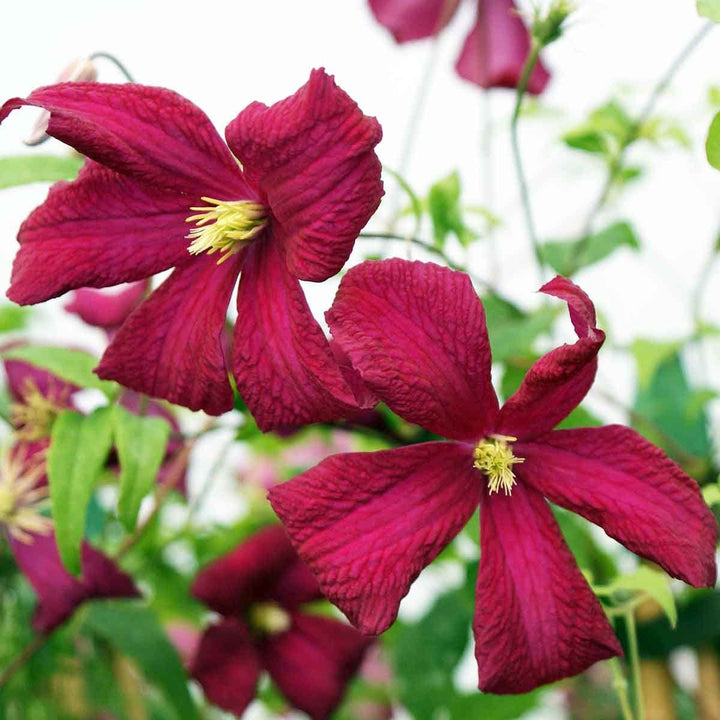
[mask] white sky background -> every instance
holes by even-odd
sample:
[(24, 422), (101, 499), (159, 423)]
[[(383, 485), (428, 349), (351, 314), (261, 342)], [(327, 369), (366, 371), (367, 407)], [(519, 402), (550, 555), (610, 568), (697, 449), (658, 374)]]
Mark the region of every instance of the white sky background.
[[(171, 87), (201, 106), (220, 129), (253, 99), (271, 103), (292, 93), (307, 80), (310, 68), (324, 66), (368, 114), (378, 116), (385, 133), (377, 152), (386, 165), (397, 169), (418, 85), (432, 47), (429, 41), (400, 46), (371, 17), (366, 0), (247, 0), (200, 2), (126, 0), (112, 3), (95, 0), (1, 0), (0, 97), (4, 99), (52, 82), (70, 59), (97, 51), (109, 51), (121, 59), (140, 82)], [(656, 109), (681, 121), (693, 138), (693, 150), (635, 148), (628, 159), (647, 165), (648, 173), (599, 219), (599, 228), (618, 218), (632, 220), (645, 247), (642, 255), (620, 250), (611, 260), (576, 276), (608, 321), (614, 342), (622, 345), (639, 336), (661, 339), (677, 338), (691, 331), (690, 293), (706, 262), (720, 224), (720, 173), (708, 167), (703, 150), (704, 135), (714, 112), (707, 102), (707, 87), (720, 83), (720, 28), (716, 29), (686, 63)], [(598, 161), (563, 147), (557, 139), (566, 130), (581, 122), (591, 109), (621, 92), (636, 112), (672, 60), (703, 23), (696, 15), (694, 0), (579, 0), (567, 34), (543, 55), (554, 77), (541, 102), (551, 113), (523, 120), (520, 132), (538, 230), (543, 239), (577, 235), (605, 177)], [(467, 3), (441, 38), (431, 86), (405, 177), (423, 195), (432, 182), (459, 168), (467, 204), (482, 204), (482, 96), (476, 87), (457, 78), (452, 66), (472, 21), (473, 3)], [(492, 210), (505, 222), (497, 236), (502, 274), (491, 278), (509, 297), (526, 306), (537, 302), (538, 279), (523, 221), (507, 132), (513, 93), (501, 90), (490, 93), (493, 134)], [(7, 288), (17, 229), (28, 212), (45, 198), (46, 185), (0, 191), (0, 287)], [(48, 338), (99, 349), (102, 336), (63, 314), (55, 301), (52, 320), (41, 323), (36, 331)], [(64, 151), (54, 140), (36, 151), (22, 146), (34, 118), (33, 110), (16, 111), (0, 128), (0, 155)], [(600, 384), (627, 400), (632, 386), (632, 364), (625, 355), (602, 351)], [(720, 269), (715, 268), (703, 306), (705, 318), (720, 324)], [(706, 356), (712, 375), (698, 380), (720, 389), (720, 350), (709, 347)], [(310, 291), (311, 301), (319, 313), (330, 305), (335, 286), (332, 282)], [(473, 252), (475, 274), (490, 278), (491, 266), (482, 247)], [(100, 80), (121, 81), (116, 69), (100, 59)], [(369, 227), (384, 231), (387, 218), (382, 209)], [(622, 419), (610, 410), (605, 418)], [(571, 337), (568, 322), (562, 338)]]

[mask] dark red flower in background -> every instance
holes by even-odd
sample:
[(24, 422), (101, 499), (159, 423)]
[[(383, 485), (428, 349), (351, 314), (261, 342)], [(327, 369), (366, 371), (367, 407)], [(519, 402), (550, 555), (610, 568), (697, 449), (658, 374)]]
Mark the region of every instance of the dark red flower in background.
[[(35, 90), (27, 99), (10, 99), (0, 111), (0, 121), (21, 105), (38, 105), (51, 113), (47, 132), (89, 157), (77, 180), (54, 185), (45, 203), (33, 212), (20, 229), (9, 297), (20, 304), (38, 303), (80, 287), (103, 287), (141, 280), (174, 266), (173, 274), (138, 307), (116, 333), (96, 372), (138, 391), (216, 415), (232, 409), (234, 400), (227, 374), (231, 369), (240, 393), (262, 429), (298, 425), (354, 413), (359, 403), (306, 302), (299, 280), (322, 281), (337, 273), (349, 256), (358, 233), (376, 209), (382, 195), (379, 162), (373, 149), (382, 136), (377, 120), (364, 116), (353, 100), (321, 69), (295, 94), (272, 107), (253, 102), (226, 127), (226, 145), (203, 112), (187, 100), (168, 90), (131, 84), (68, 83)], [(222, 337), (228, 304), (240, 274), (232, 358), (224, 355)]]
[(111, 559), (83, 540), (81, 553), (82, 575), (77, 579), (64, 568), (57, 548), (51, 519), (42, 513), (47, 503), (48, 491), (44, 449), (22, 443), (16, 446), (4, 456), (0, 465), (0, 524), (19, 568), (38, 595), (38, 604), (33, 620), (33, 627), (37, 633), (49, 633), (68, 619), (81, 604), (91, 599), (121, 597), (138, 597), (139, 593), (129, 576), (120, 570)]
[(659, 450), (631, 429), (617, 426), (552, 431), (584, 398), (594, 379), (603, 332), (596, 327), (595, 310), (586, 294), (570, 281), (557, 276), (541, 290), (566, 301), (578, 341), (549, 351), (532, 366), (517, 392), (500, 408), (490, 379), (491, 359), (483, 307), (466, 275), (429, 264), (390, 260), (364, 263), (347, 273), (327, 317), (332, 333), (372, 391), (401, 417), (449, 440), (369, 453), (335, 455), (285, 484), (270, 489), (269, 497), (300, 555), (318, 577), (322, 591), (365, 633), (381, 633), (394, 622), (400, 601), (418, 575), (461, 530), (480, 504), (481, 511), (481, 554), (474, 624), (480, 690), (516, 694), (579, 672), (595, 662), (622, 652), (608, 621), (564, 541), (546, 498), (591, 520), (632, 551), (661, 565), (669, 574), (696, 586), (714, 585), (717, 525), (695, 482)]
[(76, 315), (87, 324), (105, 330), (110, 337), (121, 326), (131, 313), (140, 303), (149, 289), (149, 284), (146, 280), (132, 283), (115, 292), (85, 288), (78, 289), (71, 293), (71, 300), (63, 307), (66, 311)]
[(281, 526), (272, 526), (262, 530), (202, 571), (193, 583), (192, 594), (224, 618), (205, 630), (191, 667), (191, 674), (200, 683), (211, 702), (233, 713), (241, 715), (255, 696), (257, 683), (262, 671), (267, 671), (282, 693), (293, 706), (307, 713), (314, 720), (326, 719), (339, 703), (349, 681), (355, 674), (372, 640), (339, 620), (309, 614), (302, 609), (303, 604), (323, 599), (314, 576), (299, 560)]
[[(531, 45), (529, 33), (520, 16), (513, 0), (477, 0), (477, 15), (473, 26), (465, 41), (455, 67), (461, 77), (483, 88), (501, 87), (514, 88), (518, 85)], [(460, 4), (458, 0), (370, 0), (370, 7), (377, 20), (391, 32), (398, 43), (431, 37), (438, 34), (449, 22)], [(538, 62), (529, 79), (527, 91), (533, 94), (541, 94), (551, 77), (542, 63)]]

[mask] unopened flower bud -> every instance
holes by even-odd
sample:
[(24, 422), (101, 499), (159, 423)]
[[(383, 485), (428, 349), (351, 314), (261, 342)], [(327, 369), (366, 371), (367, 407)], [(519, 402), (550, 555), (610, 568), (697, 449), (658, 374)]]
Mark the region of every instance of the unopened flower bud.
[(567, 18), (575, 8), (575, 3), (571, 0), (553, 0), (544, 14), (540, 9), (536, 10), (531, 29), (531, 34), (540, 47), (544, 47), (554, 42), (561, 36), (564, 29), (564, 24)]
[[(88, 58), (77, 58), (67, 65), (57, 79), (57, 83), (68, 82), (94, 82), (97, 78), (97, 70), (93, 61)], [(50, 116), (50, 112), (42, 111), (38, 117), (32, 129), (30, 136), (25, 142), (26, 145), (33, 146), (39, 145), (49, 138), (46, 132)]]

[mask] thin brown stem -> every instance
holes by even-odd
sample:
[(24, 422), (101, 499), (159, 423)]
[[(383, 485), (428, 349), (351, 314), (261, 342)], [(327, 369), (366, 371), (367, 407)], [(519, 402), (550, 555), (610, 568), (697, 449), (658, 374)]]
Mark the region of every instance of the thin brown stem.
[(0, 673), (0, 688), (4, 687), (7, 683), (15, 674), (48, 640), (50, 635), (46, 634), (42, 634), (36, 636)]

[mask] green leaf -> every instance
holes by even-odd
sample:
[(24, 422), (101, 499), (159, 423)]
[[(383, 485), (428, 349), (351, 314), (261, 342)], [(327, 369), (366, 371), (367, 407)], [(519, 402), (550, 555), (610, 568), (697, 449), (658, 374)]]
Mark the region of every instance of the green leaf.
[(84, 388), (91, 388), (100, 390), (111, 399), (120, 393), (120, 387), (116, 382), (100, 380), (93, 372), (93, 368), (98, 364), (98, 359), (82, 351), (52, 346), (28, 345), (9, 349), (2, 353), (4, 358), (22, 360), (40, 368), (46, 369), (64, 380)]
[(537, 337), (550, 332), (555, 318), (561, 310), (559, 306), (544, 305), (533, 313), (525, 313), (515, 305), (495, 294), (487, 294), (482, 298), (485, 311), (493, 358), (494, 362), (503, 362), (513, 359), (525, 357), (532, 354), (532, 347)]
[(659, 342), (640, 338), (633, 341), (630, 349), (636, 361), (638, 385), (642, 390), (647, 390), (660, 365), (677, 352), (680, 346), (679, 341), (669, 341)]
[(713, 119), (709, 128), (705, 146), (707, 158), (710, 165), (717, 169), (720, 169), (720, 113), (717, 113)]
[(561, 274), (568, 275), (580, 268), (594, 264), (606, 258), (619, 248), (624, 246), (636, 250), (640, 248), (640, 243), (631, 225), (626, 222), (617, 222), (600, 232), (582, 240), (572, 241), (552, 241), (542, 244), (542, 253), (545, 260), (555, 271)]
[(77, 175), (84, 159), (76, 156), (28, 155), (26, 156), (15, 156), (0, 158), (0, 189), (38, 182), (54, 182), (60, 180), (73, 180)]
[[(693, 408), (695, 394), (689, 385), (680, 355), (676, 350), (658, 363), (649, 383), (638, 386), (634, 406), (636, 413), (633, 419), (633, 426), (684, 466), (687, 472), (701, 480), (712, 465), (709, 460), (711, 451), (706, 411)], [(684, 461), (689, 454), (698, 458), (702, 467), (688, 468)]]
[(704, 500), (708, 506), (712, 506), (720, 503), (720, 486), (716, 483), (707, 485), (702, 488), (702, 495)]
[(170, 430), (168, 422), (161, 418), (135, 415), (117, 404), (113, 410), (113, 425), (116, 445), (121, 468), (118, 504), (118, 517), (128, 531), (133, 531), (142, 500), (152, 489), (156, 480), (157, 474), (164, 457)]
[(63, 563), (70, 573), (78, 576), (81, 571), (80, 549), (85, 527), (86, 511), (97, 480), (109, 453), (112, 442), (112, 409), (103, 406), (87, 416), (68, 410), (61, 413), (53, 424), (48, 461), (48, 473), (53, 517), (59, 553)]
[(720, 0), (697, 0), (697, 11), (699, 15), (706, 17), (716, 22), (720, 22)]
[(434, 239), (434, 244), (441, 250), (444, 246), (448, 235), (453, 234), (463, 246), (467, 246), (475, 239), (475, 235), (465, 225), (462, 218), (462, 211), (460, 205), (460, 178), (458, 172), (454, 172), (431, 187), (427, 199), (428, 209), (432, 220)]
[(617, 575), (617, 568), (611, 555), (601, 548), (590, 530), (589, 523), (573, 513), (554, 507), (552, 509), (564, 537), (574, 556), (581, 570), (588, 572), (597, 583), (605, 583)]
[(167, 638), (156, 616), (148, 609), (133, 601), (113, 601), (91, 604), (85, 619), (85, 626), (89, 631), (106, 640), (119, 652), (135, 661), (149, 682), (156, 686), (163, 694), (181, 720), (192, 720), (197, 717), (197, 711), (188, 690), (187, 677), (177, 653)]
[(0, 305), (0, 333), (6, 333), (20, 330), (26, 327), (31, 316), (32, 312), (30, 308), (18, 306), (14, 304), (7, 303)]
[(415, 229), (413, 234), (417, 235), (422, 222), (423, 207), (422, 202), (406, 180), (398, 173), (384, 166), (383, 170), (391, 176), (396, 181), (403, 191), (407, 194), (410, 201), (410, 210), (415, 220)]
[(678, 615), (675, 599), (670, 589), (667, 576), (664, 572), (645, 566), (641, 566), (633, 574), (620, 576), (607, 586), (607, 590), (611, 592), (627, 591), (645, 593), (651, 597), (661, 606), (673, 628), (677, 625)]
[(604, 154), (608, 152), (608, 144), (601, 133), (590, 130), (580, 128), (571, 131), (565, 134), (562, 139), (569, 147), (593, 154)]

